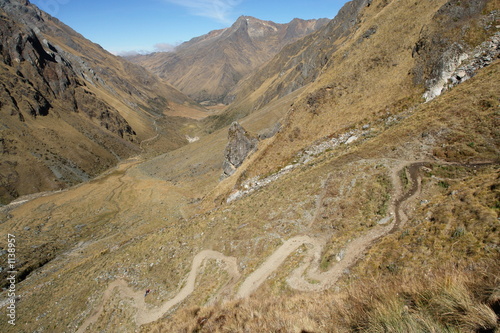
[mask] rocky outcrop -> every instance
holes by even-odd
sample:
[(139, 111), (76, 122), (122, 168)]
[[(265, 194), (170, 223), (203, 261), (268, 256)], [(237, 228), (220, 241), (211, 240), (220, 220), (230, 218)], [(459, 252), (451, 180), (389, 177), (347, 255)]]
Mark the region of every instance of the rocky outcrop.
[(450, 89), (459, 84), (471, 78), (481, 69), (491, 64), (496, 59), (500, 58), (500, 32), (496, 34), (473, 50), (468, 52), (464, 51), (462, 53), (456, 52), (455, 56), (449, 56), (452, 51), (446, 52), (443, 57), (446, 60), (443, 64), (443, 68), (440, 72), (440, 75), (435, 79), (430, 81), (428, 89), (424, 95), (425, 100), (429, 101), (440, 95), (445, 91)]
[(449, 88), (466, 80), (474, 75), (477, 70), (486, 66), (498, 57), (498, 34), (494, 36), (499, 13), (497, 9), (488, 13), (487, 6), (488, 0), (481, 0), (470, 2), (463, 2), (456, 0), (449, 0), (437, 11), (431, 23), (422, 28), (419, 39), (414, 45), (412, 55), (417, 64), (413, 71), (414, 83), (425, 87), (426, 92), (423, 96), (426, 101), (430, 101)]
[(448, 79), (447, 84), (444, 88), (446, 90), (451, 88), (473, 77), (481, 69), (491, 64), (496, 59), (500, 58), (500, 34), (498, 31), (496, 34), (476, 48), (469, 54), (467, 54), (466, 60), (462, 62), (458, 68), (454, 71)]
[(232, 175), (248, 156), (256, 150), (258, 140), (251, 135), (237, 122), (233, 122), (229, 129), (228, 136), (229, 141), (226, 147), (224, 155), (225, 159), (223, 165), (223, 173), (222, 178)]

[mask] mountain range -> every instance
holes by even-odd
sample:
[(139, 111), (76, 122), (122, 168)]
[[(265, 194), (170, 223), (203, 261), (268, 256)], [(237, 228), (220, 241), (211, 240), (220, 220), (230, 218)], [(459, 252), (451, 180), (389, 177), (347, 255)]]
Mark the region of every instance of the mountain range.
[(226, 95), (242, 78), (277, 54), (284, 46), (319, 29), (327, 23), (329, 19), (309, 20), (295, 19), (286, 24), (277, 24), (273, 22), (260, 20), (249, 16), (241, 16), (230, 28), (212, 31), (205, 35), (193, 39), (178, 46), (174, 52), (159, 52), (146, 55), (139, 55), (128, 59), (142, 66), (163, 78), (192, 98), (201, 103), (210, 104), (227, 103)]
[[(4, 204), (0, 211), (0, 279), (4, 291), (0, 294), (1, 332), (498, 332), (500, 309), (500, 176), (500, 0), (459, 1), (357, 0), (347, 2), (334, 19), (324, 22), (294, 20), (304, 35), (283, 41), (288, 27), (243, 16), (230, 28), (193, 39), (172, 52), (128, 59), (115, 57), (24, 0), (0, 0), (1, 185)], [(180, 84), (206, 69), (213, 77), (189, 93)], [(255, 50), (246, 65), (231, 55)], [(225, 86), (224, 74), (232, 77), (232, 87)], [(274, 32), (261, 40), (252, 37)], [(169, 63), (173, 68), (157, 74)], [(222, 88), (209, 94), (207, 88)]]

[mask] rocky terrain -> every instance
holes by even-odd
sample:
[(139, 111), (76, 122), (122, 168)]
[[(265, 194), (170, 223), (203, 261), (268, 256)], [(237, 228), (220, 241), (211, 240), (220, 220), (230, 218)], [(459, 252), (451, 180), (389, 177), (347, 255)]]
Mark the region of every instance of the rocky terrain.
[(223, 178), (232, 175), (235, 171), (251, 153), (253, 153), (257, 145), (257, 139), (253, 137), (238, 123), (234, 122), (230, 127), (228, 133), (228, 143), (225, 149), (225, 160), (222, 167), (223, 169)]
[(227, 103), (231, 102), (225, 97), (231, 88), (256, 68), (264, 63), (280, 51), (284, 46), (301, 38), (315, 31), (325, 25), (328, 19), (308, 20), (295, 19), (286, 24), (278, 24), (268, 21), (264, 21), (248, 16), (242, 16), (230, 27), (225, 29), (213, 31), (205, 35), (193, 39), (178, 46), (174, 52), (159, 52), (148, 55), (139, 55), (128, 59), (141, 65), (162, 77), (183, 92), (197, 101), (208, 104)]
[[(88, 180), (124, 159), (140, 152), (138, 143), (157, 134), (152, 120), (185, 103), (196, 109), (196, 104), (177, 90), (140, 67), (129, 63), (108, 53), (99, 46), (90, 42), (60, 22), (25, 1), (6, 0), (0, 2), (0, 112), (2, 116), (0, 131), (0, 199), (4, 203), (23, 195), (42, 191), (58, 189)], [(186, 142), (175, 128), (181, 125), (179, 120), (165, 120), (165, 125), (171, 132), (171, 137), (164, 142), (171, 150)]]
[[(160, 154), (151, 154), (148, 148), (171, 138), (159, 113), (149, 120), (156, 130), (143, 140), (141, 154), (124, 160), (94, 179), (59, 192), (40, 194), (0, 207), (0, 234), (16, 236), (16, 297), (8, 296), (8, 238), (0, 239), (0, 278), (5, 289), (0, 295), (2, 310), (15, 299), (16, 328), (0, 319), (1, 332), (480, 332), (497, 332), (500, 328), (500, 235), (499, 231), (500, 205), (500, 64), (498, 44), (500, 0), (463, 1), (355, 0), (347, 3), (336, 18), (315, 32), (287, 46), (235, 88), (233, 101), (227, 108), (199, 121), (183, 123), (183, 139), (191, 143)], [(140, 128), (122, 114), (135, 132), (128, 144), (134, 146)], [(36, 117), (23, 115), (32, 122), (46, 118), (42, 109)], [(58, 100), (45, 97), (52, 106)]]

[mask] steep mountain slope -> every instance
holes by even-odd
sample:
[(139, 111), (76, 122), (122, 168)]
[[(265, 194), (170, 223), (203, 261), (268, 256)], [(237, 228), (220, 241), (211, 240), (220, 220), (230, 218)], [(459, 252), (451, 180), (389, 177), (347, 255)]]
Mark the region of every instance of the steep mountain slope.
[[(497, 36), (487, 42), (482, 49), (479, 44), (493, 37), (498, 30), (496, 13), (497, 1), (480, 1), (469, 4), (453, 1), (426, 6), (396, 4), (392, 2), (374, 2), (359, 0), (346, 4), (352, 8), (360, 8), (356, 21), (349, 35), (334, 44), (334, 52), (323, 67), (319, 66), (321, 75), (305, 88), (290, 108), (283, 128), (277, 136), (275, 145), (271, 144), (252, 167), (255, 171), (246, 173), (246, 178), (274, 172), (277, 166), (285, 166), (295, 159), (297, 154), (312, 142), (320, 141), (351, 129), (359, 129), (384, 116), (389, 117), (411, 108), (427, 99), (428, 91), (434, 91), (437, 81), (443, 85), (437, 90), (446, 90), (442, 82), (452, 78), (454, 72), (462, 66), (466, 68), (469, 63), (476, 63), (476, 68), (480, 68), (484, 58), (490, 62), (497, 58)], [(295, 80), (280, 80), (279, 65), (273, 69), (266, 66), (264, 70), (270, 75), (263, 83), (250, 89), (243, 105), (259, 105), (280, 97), (280, 86), (286, 86)], [(236, 114), (244, 114), (244, 107), (238, 110), (236, 101), (227, 114), (214, 120), (221, 125)], [(412, 20), (401, 12), (401, 8), (411, 11), (421, 20)], [(290, 59), (301, 62), (302, 51)], [(398, 34), (391, 33), (395, 26), (401, 27)], [(492, 55), (484, 50), (491, 47)]]
[[(500, 236), (498, 230), (499, 205), (498, 150), (500, 139), (498, 134), (500, 93), (496, 87), (500, 81), (500, 62), (496, 62), (471, 80), (430, 103), (422, 104), (405, 117), (392, 120), (383, 132), (364, 137), (361, 142), (342, 144), (328, 149), (293, 169), (280, 173), (267, 185), (190, 221), (195, 233), (205, 232), (204, 246), (195, 241), (193, 245), (218, 251), (237, 260), (241, 276), (236, 284), (231, 280), (229, 264), (214, 263), (199, 275), (198, 294), (192, 297), (206, 296), (210, 286), (212, 298), (203, 306), (189, 299), (185, 300), (183, 309), (143, 327), (141, 332), (211, 332), (230, 331), (385, 332), (443, 332), (454, 329), (458, 332), (498, 330), (499, 307), (498, 280)], [(469, 145), (468, 158), (488, 164), (467, 164), (458, 156), (453, 164), (442, 159), (439, 150), (469, 139), (477, 144)], [(267, 267), (269, 273), (257, 283), (258, 287), (248, 299), (236, 298), (242, 289)], [(115, 309), (111, 314), (101, 316), (102, 326), (121, 316)], [(216, 273), (221, 275), (219, 285), (208, 285)], [(432, 133), (446, 132), (450, 129), (457, 134), (432, 137)], [(485, 141), (496, 150), (495, 155), (483, 148)], [(287, 257), (280, 263), (275, 260), (286, 248)], [(152, 285), (154, 277), (145, 273), (146, 285)], [(236, 296), (228, 301), (218, 300), (228, 294)], [(116, 299), (105, 304), (118, 304)], [(163, 304), (155, 299), (150, 304)], [(497, 161), (489, 164), (493, 155)], [(468, 137), (457, 138), (466, 132)], [(299, 242), (292, 247), (290, 241)]]
[[(0, 131), (0, 198), (3, 203), (24, 194), (56, 189), (88, 179), (125, 158), (140, 152), (139, 142), (156, 135), (154, 120), (163, 118), (163, 113), (182, 104), (195, 108), (195, 103), (181, 93), (140, 67), (129, 63), (108, 53), (99, 46), (90, 42), (54, 18), (39, 10), (27, 1), (1, 0), (0, 5), (0, 112), (2, 116)], [(184, 139), (175, 130), (181, 123), (177, 120), (163, 120), (171, 135), (164, 141), (165, 149), (171, 149), (184, 143)]]
[[(352, 38), (354, 33), (359, 29), (362, 18), (362, 10), (371, 4), (371, 1), (366, 0), (362, 1), (350, 1), (343, 6), (336, 17), (325, 26), (301, 40), (288, 45), (272, 59), (232, 88), (225, 99), (232, 102), (223, 115), (215, 115), (206, 119), (207, 127), (211, 130), (217, 129), (260, 109), (272, 101), (279, 99), (312, 83), (323, 73), (334, 64), (332, 57), (340, 48)], [(368, 39), (376, 30), (371, 27), (359, 38), (358, 42)], [(341, 57), (346, 58), (349, 54), (345, 54)]]
[[(350, 1), (340, 10), (336, 17), (325, 26), (301, 40), (286, 46), (277, 55), (251, 75), (233, 86), (225, 100), (233, 102), (226, 114), (230, 114), (229, 120), (240, 118), (253, 111), (261, 108), (275, 98), (280, 98), (312, 82), (320, 75), (332, 56), (345, 41), (347, 37), (359, 28), (360, 12), (371, 1)], [(219, 120), (214, 126), (227, 125)]]
[[(493, 332), (499, 329), (500, 299), (498, 292), (500, 192), (499, 174), (500, 138), (500, 37), (498, 23), (499, 0), (469, 2), (450, 0), (423, 1), (405, 0), (359, 0), (347, 6), (359, 6), (357, 19), (329, 59), (329, 63), (313, 82), (280, 98), (273, 99), (241, 120), (241, 126), (251, 134), (265, 132), (279, 121), (282, 125), (275, 135), (261, 135), (255, 151), (230, 176), (221, 181), (228, 127), (216, 131), (189, 145), (145, 161), (131, 158), (97, 179), (63, 192), (0, 208), (0, 233), (16, 236), (16, 328), (0, 320), (1, 331), (93, 332), (97, 331), (148, 332)], [(7, 239), (0, 239), (0, 278), (6, 285)], [(10, 301), (7, 290), (1, 294), (0, 307), (5, 310)]]
[(283, 46), (296, 40), (318, 29), (328, 22), (328, 19), (312, 20), (293, 19), (289, 24), (277, 24), (273, 22), (260, 20), (247, 16), (242, 16), (229, 28), (213, 31), (203, 36), (195, 38), (178, 46), (174, 52), (162, 52), (128, 58), (141, 65), (165, 79), (183, 92), (200, 102), (218, 103), (223, 101), (228, 91), (240, 80), (254, 69), (268, 60), (278, 52)]
[[(328, 25), (298, 42), (288, 45), (277, 55), (252, 75), (241, 81), (228, 94), (228, 100), (233, 101), (225, 114), (214, 116), (208, 119), (209, 125), (212, 129), (227, 125), (233, 121), (261, 108), (271, 101), (282, 97), (312, 83), (322, 74), (327, 72), (336, 73), (328, 82), (322, 84), (330, 91), (334, 89), (344, 96), (350, 92), (345, 89), (349, 85), (354, 87), (356, 78), (351, 72), (359, 72), (347, 66), (354, 65), (347, 60), (362, 53), (357, 49), (367, 50), (359, 62), (360, 70), (372, 70), (384, 64), (388, 69), (399, 65), (397, 60), (389, 64), (391, 54), (383, 52), (385, 42), (392, 40), (379, 32), (379, 23), (375, 21), (372, 27), (366, 24), (367, 18), (362, 11), (368, 7), (380, 9), (390, 6), (390, 2), (376, 3), (369, 1), (351, 1), (346, 4)], [(443, 86), (443, 81), (440, 77), (441, 73), (449, 71), (445, 66), (460, 62), (458, 56), (485, 39), (486, 33), (473, 18), (477, 18), (484, 1), (479, 1), (463, 7), (453, 5), (443, 8), (441, 15), (437, 14), (434, 21), (424, 27), (408, 18), (392, 19), (386, 24), (387, 30), (394, 29), (394, 25), (403, 25), (407, 28), (421, 27), (422, 31), (412, 31), (405, 49), (401, 46), (397, 52), (407, 59), (416, 59), (419, 64), (408, 63), (407, 67), (413, 79), (412, 86), (419, 85), (431, 91), (437, 82)], [(378, 42), (379, 50), (374, 50), (372, 40), (376, 38), (381, 35), (388, 40)], [(391, 42), (402, 43), (396, 33)], [(393, 81), (389, 70), (381, 73)], [(380, 80), (386, 82), (385, 78), (376, 75), (373, 81)], [(446, 32), (444, 36), (435, 31)], [(401, 33), (410, 33), (409, 28)], [(493, 30), (496, 23), (490, 23)]]

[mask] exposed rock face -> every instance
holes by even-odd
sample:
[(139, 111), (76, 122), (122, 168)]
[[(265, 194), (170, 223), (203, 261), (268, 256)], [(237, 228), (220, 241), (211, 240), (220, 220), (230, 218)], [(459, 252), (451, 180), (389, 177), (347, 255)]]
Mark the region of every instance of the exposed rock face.
[[(492, 62), (498, 55), (498, 38), (492, 34), (496, 30), (492, 27), (498, 19), (499, 11), (493, 11), (488, 15), (483, 15), (488, 1), (482, 0), (470, 2), (463, 2), (456, 0), (449, 0), (435, 13), (432, 23), (423, 27), (419, 39), (414, 46), (412, 55), (416, 60), (417, 64), (413, 71), (414, 83), (425, 86), (426, 91), (423, 97), (429, 102), (450, 87), (464, 81), (473, 76), (476, 71)], [(477, 45), (484, 40), (482, 35), (491, 35), (490, 39), (482, 45)]]
[(233, 122), (228, 131), (228, 137), (229, 141), (225, 150), (225, 160), (223, 164), (223, 178), (227, 177), (233, 174), (237, 168), (241, 165), (247, 156), (254, 152), (257, 146), (258, 140), (250, 135), (238, 122)]
[(112, 166), (119, 160), (140, 152), (139, 142), (154, 135), (155, 129), (151, 125), (151, 116), (161, 115), (171, 101), (182, 103), (190, 99), (139, 66), (127, 62), (121, 58), (112, 55), (25, 0), (0, 0), (0, 203), (6, 203), (20, 196), (36, 192), (59, 189), (86, 180)]
[(443, 80), (446, 80), (443, 85), (437, 85), (433, 87), (436, 91), (430, 90), (423, 95), (426, 100), (430, 100), (445, 91), (471, 78), (481, 69), (491, 64), (496, 59), (500, 58), (500, 33), (497, 32), (495, 35), (470, 52), (464, 54), (458, 59), (465, 59), (459, 63), (460, 67), (455, 67), (453, 72), (445, 72), (446, 76), (443, 75)]

